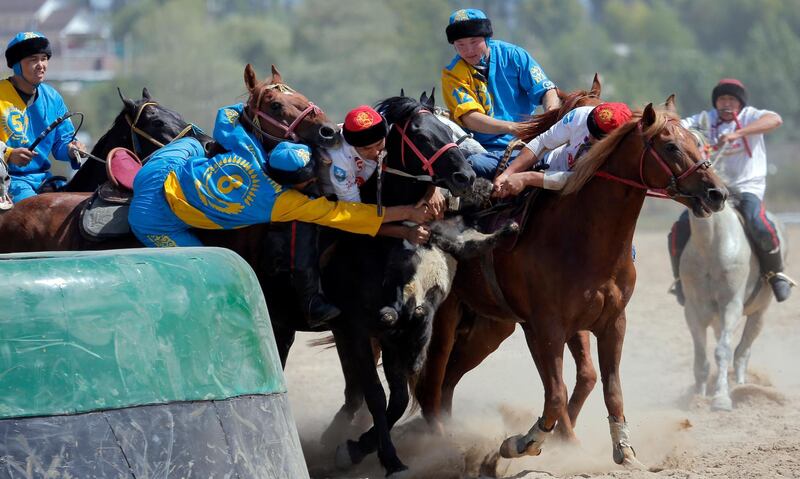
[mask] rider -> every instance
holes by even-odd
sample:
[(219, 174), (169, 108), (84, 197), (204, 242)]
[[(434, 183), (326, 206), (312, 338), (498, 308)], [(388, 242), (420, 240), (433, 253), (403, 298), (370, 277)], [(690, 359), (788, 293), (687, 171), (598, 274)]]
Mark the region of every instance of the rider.
[(530, 116), (541, 103), (546, 110), (558, 108), (560, 103), (554, 83), (548, 79), (541, 67), (524, 49), (509, 43), (491, 39), (493, 32), (491, 22), (480, 9), (462, 9), (454, 12), (450, 17), (446, 31), (448, 42), (454, 45), (457, 54), (448, 66), (443, 69), (441, 78), (445, 103), (454, 120), (472, 132), (476, 140), (487, 149), (489, 153), (475, 153), (469, 157), (477, 176), (490, 179), (494, 177), (498, 164), (515, 131), (515, 122)]
[[(494, 180), (494, 194), (499, 197), (516, 196), (528, 186), (554, 190), (560, 190), (570, 175), (569, 171), (583, 153), (613, 130), (629, 121), (632, 115), (631, 111), (625, 103), (608, 103), (593, 106), (578, 107), (566, 114), (563, 119), (529, 142), (511, 165)], [(545, 163), (550, 166), (546, 171), (528, 171), (531, 166), (536, 164), (544, 156)]]
[[(142, 243), (149, 247), (202, 246), (201, 242), (189, 229), (231, 229), (259, 223), (299, 221), (318, 224), (357, 233), (375, 235), (382, 222), (409, 220), (422, 224), (433, 218), (426, 207), (399, 206), (386, 208), (384, 216), (378, 216), (374, 205), (346, 202), (332, 202), (324, 198), (312, 199), (299, 191), (315, 180), (310, 151), (307, 146), (288, 142), (279, 143), (268, 156), (261, 144), (241, 125), (242, 103), (219, 109), (213, 137), (226, 151), (208, 159), (201, 144), (195, 138), (182, 138), (156, 151), (135, 177), (133, 199), (130, 207), (129, 220), (133, 232)], [(322, 326), (340, 312), (328, 303), (319, 291), (319, 276), (315, 257), (293, 274), (292, 281), (301, 298), (304, 315), (312, 328)]]
[[(779, 239), (775, 225), (766, 215), (763, 200), (766, 184), (766, 155), (764, 134), (778, 128), (782, 123), (781, 117), (775, 112), (757, 109), (747, 104), (748, 97), (746, 88), (739, 80), (727, 78), (719, 81), (712, 92), (713, 110), (702, 112), (681, 121), (684, 127), (698, 129), (704, 133), (712, 145), (712, 154), (720, 154), (721, 158), (715, 166), (725, 181), (729, 190), (737, 200), (737, 208), (743, 216), (747, 233), (752, 242), (762, 270), (769, 281), (777, 301), (782, 302), (790, 296), (792, 281), (782, 272), (784, 268)], [(684, 211), (668, 235), (669, 250), (675, 282), (670, 290), (682, 306), (685, 301), (679, 274), (680, 256), (689, 239), (690, 233), (688, 211)]]
[[(332, 162), (329, 170), (330, 183), (337, 198), (342, 201), (361, 202), (360, 188), (375, 172), (380, 158), (385, 155), (386, 138), (389, 129), (386, 121), (379, 112), (367, 105), (361, 105), (348, 112), (342, 127), (343, 140), (336, 147), (323, 150), (323, 155)], [(387, 224), (382, 226), (377, 234), (405, 239), (414, 244), (426, 244), (430, 236), (430, 230), (425, 225), (409, 226), (398, 224)], [(444, 196), (434, 186), (417, 207), (427, 203), (435, 216), (444, 209)]]
[(0, 152), (9, 166), (9, 172), (12, 178), (10, 193), (15, 202), (36, 195), (38, 189), (52, 175), (49, 171), (51, 164), (48, 158), (51, 153), (59, 161), (69, 161), (73, 169), (79, 168), (81, 164), (77, 161), (75, 149), (85, 150), (84, 145), (74, 139), (74, 128), (70, 120), (63, 122), (48, 135), (31, 151), (29, 147), (40, 133), (44, 131), (60, 116), (66, 113), (68, 109), (59, 93), (49, 85), (43, 83), (52, 52), (48, 39), (38, 32), (21, 32), (14, 36), (8, 44), (5, 53), (8, 67), (13, 70), (13, 76), (0, 81)]

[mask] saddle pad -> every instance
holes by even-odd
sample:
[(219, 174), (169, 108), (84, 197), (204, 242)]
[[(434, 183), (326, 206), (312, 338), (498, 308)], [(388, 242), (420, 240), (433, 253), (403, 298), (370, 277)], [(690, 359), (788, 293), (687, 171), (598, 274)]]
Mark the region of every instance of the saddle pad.
[(124, 187), (129, 190), (133, 190), (133, 182), (137, 172), (141, 169), (142, 164), (136, 154), (125, 148), (118, 147), (111, 150), (107, 156), (106, 165), (108, 175), (111, 182), (118, 186)]
[(113, 203), (104, 200), (97, 195), (94, 195), (87, 205), (81, 212), (81, 232), (85, 238), (97, 241), (126, 236), (131, 234), (128, 218), (129, 205)]

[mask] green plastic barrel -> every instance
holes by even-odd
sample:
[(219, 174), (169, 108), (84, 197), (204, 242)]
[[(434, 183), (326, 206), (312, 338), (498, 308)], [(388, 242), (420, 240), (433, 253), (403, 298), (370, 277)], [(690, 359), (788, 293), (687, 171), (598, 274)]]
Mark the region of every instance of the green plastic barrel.
[(221, 248), (174, 248), (0, 255), (0, 425), (0, 476), (18, 477), (32, 465), (41, 475), (56, 477), (180, 477), (299, 478), (308, 476), (286, 394), (286, 388), (263, 294), (251, 268), (235, 253)]

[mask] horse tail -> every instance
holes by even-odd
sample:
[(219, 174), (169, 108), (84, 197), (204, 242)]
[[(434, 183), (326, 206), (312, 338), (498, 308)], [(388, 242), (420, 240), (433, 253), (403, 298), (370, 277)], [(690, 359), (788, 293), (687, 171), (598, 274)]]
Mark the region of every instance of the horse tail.
[(330, 334), (326, 336), (321, 338), (309, 340), (307, 344), (311, 347), (324, 347), (324, 349), (330, 349), (335, 348), (335, 340), (334, 335)]

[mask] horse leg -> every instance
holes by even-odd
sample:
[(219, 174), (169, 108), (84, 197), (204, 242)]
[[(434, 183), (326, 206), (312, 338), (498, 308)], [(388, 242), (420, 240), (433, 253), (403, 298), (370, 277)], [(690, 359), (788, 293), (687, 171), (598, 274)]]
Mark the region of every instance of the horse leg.
[(694, 347), (694, 366), (695, 388), (695, 394), (702, 396), (707, 395), (707, 385), (710, 367), (706, 350), (708, 324), (708, 320), (702, 317), (691, 301), (685, 305), (684, 313), (686, 322), (691, 334)]
[(339, 444), (344, 438), (343, 436), (353, 422), (355, 416), (364, 404), (364, 394), (360, 382), (356, 366), (353, 364), (350, 355), (345, 353), (345, 347), (340, 346), (342, 339), (334, 328), (334, 338), (337, 345), (336, 349), (339, 357), (345, 383), (345, 389), (344, 391), (345, 401), (339, 410), (335, 415), (331, 423), (322, 434), (320, 438), (321, 444), (326, 445)]
[(717, 343), (715, 350), (715, 357), (718, 367), (718, 372), (713, 399), (711, 406), (712, 410), (732, 410), (732, 400), (729, 393), (728, 372), (732, 362), (732, 335), (742, 313), (743, 307), (740, 301), (733, 298), (727, 304), (722, 307), (720, 318), (720, 328)]
[(605, 403), (609, 414), (608, 418), (613, 447), (613, 459), (615, 463), (631, 468), (644, 469), (644, 465), (636, 459), (636, 454), (630, 442), (630, 431), (624, 414), (623, 399), (619, 369), (626, 325), (626, 317), (623, 311), (617, 318), (608, 322), (603, 330), (597, 335), (598, 353)]
[(432, 335), (428, 349), (427, 360), (423, 371), (414, 393), (420, 405), (424, 417), (435, 431), (443, 434), (444, 428), (442, 422), (441, 406), (442, 402), (442, 386), (449, 358), (455, 341), (456, 331), (462, 315), (462, 307), (460, 302), (454, 294), (450, 294), (440, 306), (434, 318)]
[(562, 374), (564, 346), (566, 341), (561, 331), (548, 331), (549, 334), (534, 334), (527, 322), (523, 322), (521, 325), (544, 386), (545, 401), (543, 414), (525, 435), (518, 435), (510, 437), (504, 440), (499, 451), (501, 456), (507, 458), (520, 457), (524, 455), (539, 455), (544, 444), (548, 437), (552, 435), (557, 421), (561, 419), (570, 420), (566, 411), (567, 397), (567, 390)]
[[(596, 385), (597, 379), (597, 374), (591, 357), (590, 334), (588, 331), (581, 331), (571, 338), (567, 343), (576, 365), (576, 383), (568, 402), (568, 415), (569, 421), (573, 428), (575, 427), (579, 413), (589, 395)], [(559, 432), (563, 434), (567, 431), (562, 430), (559, 423)]]
[(476, 367), (487, 357), (498, 348), (500, 344), (514, 332), (516, 324), (509, 321), (499, 321), (478, 317), (467, 333), (457, 337), (446, 368), (442, 389), (442, 408), (448, 415), (452, 413), (452, 404), (455, 387), (464, 375)]
[(745, 384), (746, 380), (746, 372), (751, 352), (751, 347), (754, 340), (760, 333), (764, 324), (764, 316), (765, 310), (760, 310), (748, 316), (744, 328), (741, 340), (737, 346), (734, 355), (734, 366), (737, 384)]
[(356, 366), (366, 402), (373, 419), (373, 427), (368, 431), (360, 436), (358, 441), (349, 440), (337, 448), (336, 455), (336, 465), (341, 468), (346, 468), (353, 464), (358, 464), (369, 454), (375, 451), (377, 442), (378, 457), (388, 476), (408, 469), (398, 457), (389, 432), (390, 426), (387, 416), (387, 401), (373, 358), (373, 351), (369, 339), (359, 332), (351, 330), (343, 332), (342, 347), (348, 354), (352, 354), (351, 361)]

